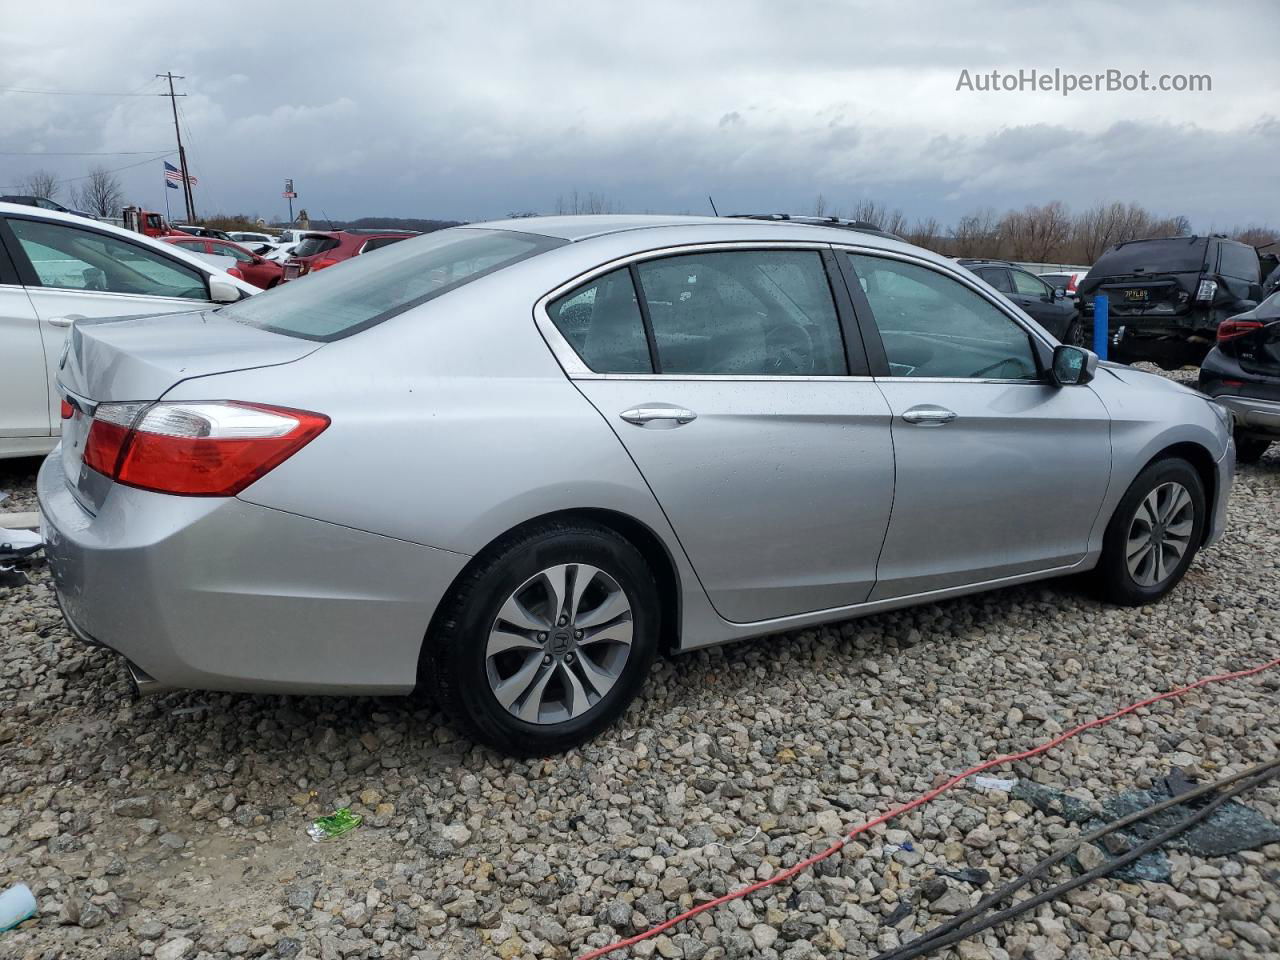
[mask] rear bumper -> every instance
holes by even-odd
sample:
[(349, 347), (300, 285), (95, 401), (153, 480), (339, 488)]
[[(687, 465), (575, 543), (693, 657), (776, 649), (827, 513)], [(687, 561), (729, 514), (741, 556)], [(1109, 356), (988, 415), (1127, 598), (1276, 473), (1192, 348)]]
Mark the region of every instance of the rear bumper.
[(1244, 432), (1256, 432), (1280, 435), (1280, 401), (1271, 401), (1231, 395), (1219, 395), (1214, 398), (1216, 402), (1232, 412), (1236, 427)]
[(467, 560), (465, 556), (289, 514), (234, 499), (172, 497), (114, 485), (96, 516), (84, 511), (67, 486), (59, 456), (44, 461), (37, 484), (47, 554), (61, 609), (76, 635), (116, 650), (162, 686), (262, 692), (397, 693), (413, 689), (422, 639), (438, 601)]

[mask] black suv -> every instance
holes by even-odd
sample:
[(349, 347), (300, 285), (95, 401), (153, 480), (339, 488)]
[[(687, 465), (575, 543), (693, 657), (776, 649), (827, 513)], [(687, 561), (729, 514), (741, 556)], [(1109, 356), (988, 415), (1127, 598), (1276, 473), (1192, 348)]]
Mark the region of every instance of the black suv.
[(48, 198), (29, 195), (5, 195), (0, 197), (0, 202), (15, 203), (50, 210), (72, 214), (92, 219), (98, 219), (90, 213), (65, 207), (59, 203)]
[(1087, 339), (1075, 303), (1068, 298), (1064, 289), (1054, 287), (1028, 271), (1008, 261), (960, 258), (957, 262), (975, 274), (1020, 307), (1046, 330), (1061, 342), (1079, 346), (1088, 346)]
[(1224, 319), (1253, 309), (1262, 298), (1258, 253), (1252, 246), (1217, 235), (1146, 239), (1120, 243), (1104, 252), (1077, 288), (1083, 318), (1091, 325), (1096, 294), (1108, 295), (1111, 358), (1125, 362), (1150, 360), (1169, 370), (1200, 363), (1215, 341), (1218, 325)]

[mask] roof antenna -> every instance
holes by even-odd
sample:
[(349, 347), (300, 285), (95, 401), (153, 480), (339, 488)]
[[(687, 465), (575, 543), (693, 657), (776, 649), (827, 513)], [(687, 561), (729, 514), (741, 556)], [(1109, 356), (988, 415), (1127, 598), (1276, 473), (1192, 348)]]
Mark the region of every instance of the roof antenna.
[(719, 215), (712, 198), (710, 193), (707, 198), (710, 205), (712, 209), (714, 216), (718, 217)]

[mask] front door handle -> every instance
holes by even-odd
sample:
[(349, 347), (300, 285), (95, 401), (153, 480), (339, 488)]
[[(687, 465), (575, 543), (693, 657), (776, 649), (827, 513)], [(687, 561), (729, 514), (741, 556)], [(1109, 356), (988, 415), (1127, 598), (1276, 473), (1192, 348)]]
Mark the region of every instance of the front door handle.
[(908, 409), (902, 415), (902, 419), (911, 424), (923, 426), (940, 426), (951, 422), (957, 418), (957, 414), (953, 411), (939, 406), (931, 405), (922, 405)]
[(70, 327), (78, 317), (72, 316), (49, 317), (47, 321), (51, 326), (58, 327)]
[(635, 425), (644, 426), (651, 424), (675, 427), (688, 423), (696, 419), (696, 413), (689, 409), (673, 405), (656, 403), (638, 406), (623, 411), (618, 415), (624, 420)]

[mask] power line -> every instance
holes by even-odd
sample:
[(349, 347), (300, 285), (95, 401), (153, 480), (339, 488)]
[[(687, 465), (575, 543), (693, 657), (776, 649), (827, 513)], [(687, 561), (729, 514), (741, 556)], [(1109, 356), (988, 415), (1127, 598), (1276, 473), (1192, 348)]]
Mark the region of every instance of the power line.
[(0, 88), (0, 94), (56, 95), (61, 96), (91, 96), (130, 97), (151, 96), (155, 94), (132, 92), (123, 93), (117, 92), (91, 91), (45, 90), (22, 88)]
[[(161, 159), (173, 155), (176, 151), (170, 150), (165, 153), (109, 170), (102, 171), (108, 173), (114, 173), (146, 164), (151, 163), (156, 159)], [(58, 180), (59, 184), (71, 183), (89, 179), (96, 175), (92, 173), (83, 176)], [(20, 189), (21, 184), (13, 184), (0, 188), (4, 190)]]
[(138, 151), (92, 152), (33, 151), (0, 151), (0, 156), (62, 157), (105, 156), (140, 156), (174, 152), (168, 148), (163, 148), (158, 150)]

